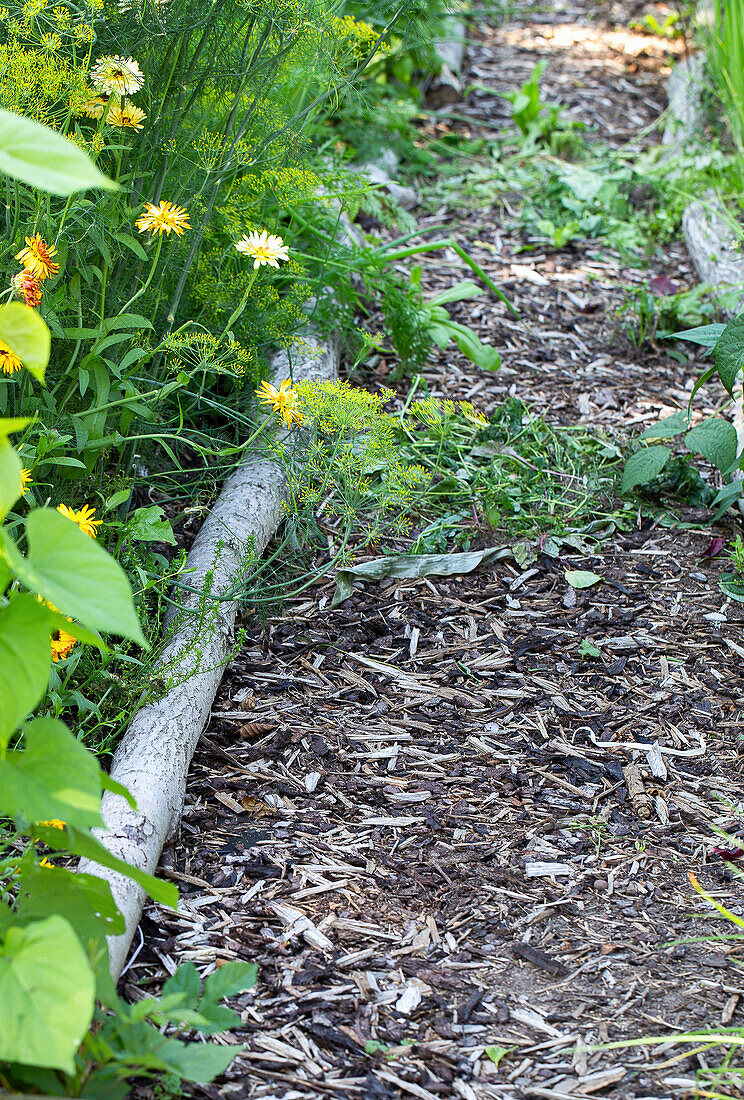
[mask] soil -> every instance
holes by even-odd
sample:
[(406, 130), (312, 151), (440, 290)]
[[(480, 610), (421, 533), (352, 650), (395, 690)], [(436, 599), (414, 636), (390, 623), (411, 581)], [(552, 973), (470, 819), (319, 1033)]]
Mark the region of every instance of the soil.
[[(249, 618), (245, 645), (227, 672), (192, 769), (180, 836), (164, 855), (161, 870), (182, 888), (180, 911), (148, 908), (124, 988), (135, 999), (188, 958), (203, 971), (232, 958), (259, 963), (257, 986), (234, 1001), (244, 1025), (222, 1041), (246, 1044), (222, 1082), (193, 1088), (194, 1096), (303, 1100), (343, 1096), (393, 1100), (691, 1096), (723, 1054), (683, 1044), (677, 1036), (694, 1029), (744, 1025), (740, 942), (683, 942), (728, 930), (693, 889), (687, 872), (734, 914), (744, 909), (726, 834), (741, 829), (742, 605), (728, 602), (717, 587), (722, 564), (707, 555), (711, 532), (644, 523), (597, 545), (593, 554), (540, 555), (523, 570), (509, 558), (464, 576), (364, 584), (340, 608), (329, 610), (332, 582), (323, 582), (268, 625)], [(487, 375), (450, 351), (437, 354), (424, 372), (432, 394), (468, 398), (487, 412), (512, 393), (553, 422), (632, 430), (686, 404), (700, 364), (613, 341), (613, 313), (627, 287), (658, 275), (692, 285), (690, 260), (677, 243), (646, 272), (628, 271), (606, 242), (576, 242), (562, 251), (519, 252), (523, 237), (505, 227), (499, 207), (474, 216), (453, 204), (445, 216), (523, 315), (521, 325), (496, 301), (461, 315), (504, 353), (502, 372)], [(659, 140), (652, 126), (665, 107), (664, 82), (677, 43), (627, 30), (645, 4), (556, 1), (536, 15), (520, 4), (508, 25), (474, 27), (465, 82), (509, 90), (521, 84), (539, 58), (549, 58), (545, 92), (614, 143)], [(460, 109), (460, 126), (487, 137), (506, 123), (509, 105), (477, 90)], [(425, 278), (434, 290), (464, 275), (455, 256), (428, 265)], [(604, 583), (576, 592), (565, 581), (565, 568), (596, 571)], [(716, 393), (696, 397), (697, 412), (712, 412)], [(648, 1041), (618, 1050), (605, 1044), (624, 1039)], [(730, 519), (716, 533), (730, 538)]]

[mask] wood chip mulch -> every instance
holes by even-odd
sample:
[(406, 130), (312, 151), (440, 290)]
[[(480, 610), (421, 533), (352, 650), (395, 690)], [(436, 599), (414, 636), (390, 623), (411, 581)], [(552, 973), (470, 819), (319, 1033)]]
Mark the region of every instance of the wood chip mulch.
[[(248, 618), (245, 644), (228, 671), (193, 765), (180, 835), (164, 855), (161, 870), (182, 888), (179, 913), (149, 907), (124, 988), (136, 1000), (187, 959), (205, 971), (230, 958), (258, 962), (259, 983), (233, 1003), (242, 1012), (242, 1029), (220, 1041), (245, 1044), (222, 1083), (193, 1087), (193, 1096), (302, 1100), (337, 1097), (401, 1100), (613, 1097), (617, 1100), (695, 1096), (696, 1076), (721, 1058), (674, 1043), (674, 1035), (695, 1028), (744, 1025), (740, 942), (680, 942), (724, 930), (688, 882), (687, 871), (732, 912), (744, 913), (742, 891), (727, 862), (712, 852), (741, 831), (742, 629), (744, 606), (727, 601), (717, 586), (721, 563), (706, 556), (711, 532), (644, 525), (601, 543), (592, 555), (540, 556), (523, 571), (507, 560), (462, 578), (431, 578), (363, 586), (340, 608), (328, 610), (333, 585), (325, 581), (267, 625)], [(608, 344), (606, 318), (627, 274), (605, 244), (598, 259), (596, 242), (518, 259), (518, 236), (504, 232), (494, 210), (478, 237), (499, 235), (499, 250), (479, 256), (494, 276), (519, 263), (533, 274), (511, 273), (512, 288), (536, 325), (515, 326), (498, 303), (483, 309), (481, 333), (506, 348), (504, 373), (489, 376), (444, 352), (425, 371), (431, 392), (470, 397), (482, 408), (494, 407), (510, 389), (555, 422), (636, 426), (686, 401), (696, 363)], [(553, 42), (550, 78), (578, 115), (592, 111), (624, 140), (659, 114), (669, 53), (656, 39), (648, 51), (619, 33), (641, 9), (634, 3), (586, 3), (551, 4), (544, 34), (528, 14), (501, 28), (479, 27), (469, 55), (477, 78), (511, 88)], [(564, 569), (593, 569), (604, 582), (579, 592), (566, 585)], [(689, 274), (689, 261), (677, 245), (659, 270)], [(606, 1050), (607, 1041), (666, 1036), (662, 1043)], [(474, 129), (498, 123), (471, 97)], [(597, 309), (579, 310), (575, 298), (597, 300)], [(613, 21), (615, 37), (604, 41), (603, 20)], [(698, 396), (698, 413), (716, 398)]]

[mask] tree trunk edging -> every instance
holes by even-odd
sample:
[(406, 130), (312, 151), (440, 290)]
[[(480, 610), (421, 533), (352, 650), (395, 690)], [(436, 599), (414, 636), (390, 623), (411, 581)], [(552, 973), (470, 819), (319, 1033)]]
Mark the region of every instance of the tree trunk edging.
[[(231, 653), (238, 602), (223, 598), (234, 592), (236, 583), (246, 572), (246, 561), (260, 557), (281, 519), (287, 481), (280, 466), (268, 459), (250, 456), (230, 475), (187, 556), (185, 574), (189, 586), (198, 592), (177, 592), (185, 610), (178, 613), (172, 632), (152, 670), (152, 676), (166, 679), (166, 691), (157, 701), (144, 705), (134, 715), (115, 752), (109, 775), (128, 789), (138, 804), (136, 811), (117, 793), (103, 792), (102, 813), (106, 828), (94, 832), (111, 853), (148, 873), (154, 874), (165, 843), (175, 834), (182, 813), (188, 770)], [(118, 980), (144, 907), (145, 893), (135, 881), (88, 860), (81, 860), (78, 870), (106, 880), (127, 927), (123, 935), (108, 938), (111, 975)], [(274, 380), (321, 381), (336, 378), (340, 353), (337, 341), (306, 335), (291, 364), (286, 352), (277, 353), (271, 364)]]
[[(709, 190), (702, 197), (691, 202), (683, 212), (682, 225), (686, 247), (701, 280), (710, 284), (717, 297), (730, 290), (739, 291), (734, 307), (720, 303), (722, 311), (729, 319), (744, 310), (744, 257), (736, 244), (723, 204), (714, 191)], [(673, 152), (688, 152), (691, 147), (704, 145), (703, 93), (705, 88), (704, 57), (696, 53), (678, 64), (670, 76), (667, 87), (669, 103), (667, 120), (662, 141)], [(733, 422), (737, 435), (737, 459), (744, 453), (744, 378), (740, 371), (733, 389)], [(739, 510), (744, 514), (744, 501), (739, 501)], [(742, 472), (738, 471), (732, 476), (742, 478)]]

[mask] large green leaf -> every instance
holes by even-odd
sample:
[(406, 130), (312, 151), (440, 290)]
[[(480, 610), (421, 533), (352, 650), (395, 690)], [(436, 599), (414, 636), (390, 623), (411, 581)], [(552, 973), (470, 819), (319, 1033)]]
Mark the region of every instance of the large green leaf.
[(49, 827), (39, 827), (34, 831), (44, 843), (59, 851), (67, 851), (84, 858), (89, 859), (134, 880), (158, 903), (176, 909), (178, 901), (178, 889), (172, 884), (159, 879), (113, 855), (105, 846), (87, 831), (74, 828), (69, 828), (63, 831)]
[(0, 307), (0, 337), (21, 360), (26, 368), (39, 380), (43, 381), (46, 367), (49, 359), (51, 338), (47, 325), (35, 310), (19, 302), (12, 302)]
[(74, 1055), (92, 1020), (94, 1005), (94, 977), (83, 947), (68, 921), (57, 914), (23, 927), (10, 927), (0, 945), (0, 1061), (58, 1069), (71, 1075), (74, 1071)]
[(7, 437), (0, 439), (0, 520), (4, 519), (7, 514), (21, 495), (22, 483), (21, 479), (22, 463)]
[(39, 189), (59, 195), (67, 195), (90, 188), (117, 189), (117, 185), (101, 173), (87, 153), (57, 132), (28, 118), (5, 111), (0, 111), (0, 172)]
[(110, 1005), (116, 996), (110, 973), (106, 935), (120, 935), (125, 929), (124, 919), (114, 902), (109, 884), (96, 876), (76, 873), (57, 866), (50, 868), (34, 864), (26, 871), (21, 873), (16, 906), (16, 922), (24, 925), (54, 914), (62, 917), (70, 923), (81, 941), (93, 965), (96, 978), (96, 998)]
[(736, 463), (737, 439), (736, 431), (734, 425), (720, 417), (711, 417), (692, 429), (685, 435), (685, 443), (690, 450), (703, 456), (724, 474)]
[(637, 486), (647, 484), (661, 472), (671, 453), (668, 447), (658, 445), (643, 448), (631, 456), (626, 463), (623, 473), (622, 484), (622, 493), (628, 492)]
[(4, 439), (10, 434), (21, 430), (31, 423), (32, 418), (26, 417), (21, 418), (0, 418), (0, 438)]
[(715, 346), (714, 361), (721, 381), (727, 391), (731, 393), (738, 374), (744, 367), (744, 314), (740, 314), (726, 325)]
[(28, 556), (24, 558), (5, 534), (5, 553), (13, 570), (26, 587), (41, 594), (63, 613), (71, 616), (89, 628), (122, 635), (142, 645), (146, 645), (134, 608), (129, 583), (123, 570), (105, 550), (80, 530), (75, 523), (55, 510), (44, 508), (30, 512), (25, 523), (29, 546)]
[(50, 656), (50, 629), (47, 609), (29, 593), (14, 594), (8, 605), (0, 610), (0, 746), (5, 747), (10, 735), (36, 706), (46, 691), (49, 680)]
[(20, 819), (29, 824), (55, 818), (80, 829), (103, 824), (100, 811), (101, 786), (99, 766), (94, 756), (73, 735), (63, 722), (51, 718), (37, 718), (25, 728), (25, 749), (9, 752), (0, 762), (0, 816)]

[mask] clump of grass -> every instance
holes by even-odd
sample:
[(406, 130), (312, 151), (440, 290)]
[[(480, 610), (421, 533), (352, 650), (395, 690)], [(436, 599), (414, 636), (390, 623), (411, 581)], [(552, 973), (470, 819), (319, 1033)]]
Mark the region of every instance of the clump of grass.
[(706, 50), (708, 70), (713, 81), (717, 92), (726, 110), (729, 127), (733, 140), (740, 151), (744, 150), (744, 0), (712, 0), (709, 17), (700, 23), (700, 34)]
[[(507, 527), (514, 535), (530, 537), (547, 533), (562, 534), (596, 518), (616, 516), (616, 493), (621, 451), (611, 442), (580, 427), (553, 427), (511, 396), (493, 413), (489, 421), (473, 415), (468, 408), (455, 408), (453, 402), (433, 403), (428, 399), (411, 403), (412, 414), (420, 413), (418, 427), (406, 426), (406, 437), (401, 449), (402, 456), (423, 466), (433, 475), (414, 502), (421, 531), (413, 552), (437, 552), (446, 550), (450, 541), (464, 550), (483, 527)], [(439, 403), (440, 415), (432, 415), (433, 407)]]

